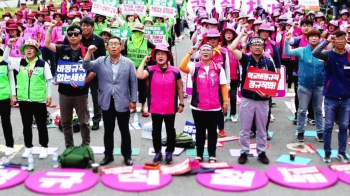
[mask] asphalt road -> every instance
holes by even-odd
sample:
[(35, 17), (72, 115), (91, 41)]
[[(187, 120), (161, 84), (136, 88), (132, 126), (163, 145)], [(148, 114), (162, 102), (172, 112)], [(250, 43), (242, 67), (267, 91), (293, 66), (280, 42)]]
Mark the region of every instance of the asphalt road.
[[(273, 100), (278, 106), (272, 109), (275, 120), (270, 126), (270, 131), (274, 131), (274, 136), (269, 143), (272, 148), (266, 152), (270, 160), (270, 165), (264, 165), (255, 158), (250, 158), (246, 166), (255, 168), (264, 171), (270, 166), (277, 164), (275, 160), (283, 154), (287, 154), (291, 151), (286, 148), (286, 144), (295, 142), (295, 133), (296, 127), (285, 116), (294, 114), (286, 107), (284, 101), (290, 101), (292, 98), (285, 98), (277, 98)], [(94, 188), (76, 195), (139, 195), (143, 196), (164, 195), (170, 196), (175, 195), (190, 195), (194, 196), (213, 195), (233, 195), (230, 193), (217, 191), (205, 188), (196, 182), (195, 176), (185, 176), (181, 177), (174, 177), (171, 184), (161, 189), (149, 192), (135, 193), (129, 193), (117, 191), (106, 187), (100, 182)], [(339, 181), (337, 184), (330, 188), (316, 191), (307, 191), (285, 188), (271, 182), (264, 188), (253, 191), (233, 194), (238, 195), (243, 195), (247, 196), (254, 195), (282, 195), (286, 196), (291, 195), (296, 195), (300, 196), (314, 194), (319, 196), (348, 195), (347, 191), (350, 191), (350, 186)], [(133, 156), (134, 164), (141, 165), (152, 160), (153, 156), (148, 156), (148, 148), (153, 146), (151, 140), (141, 138), (142, 131), (131, 131), (132, 141), (132, 147), (142, 148), (139, 156)], [(228, 149), (239, 149), (238, 141), (226, 142), (224, 148), (217, 149), (217, 155), (218, 161), (227, 162), (236, 165), (238, 157), (231, 157)], [(18, 108), (12, 108), (12, 122), (14, 134), (15, 144), (23, 144), (22, 125)], [(59, 147), (59, 152), (64, 151), (64, 136), (57, 128), (49, 129), (49, 147)], [(183, 114), (177, 114), (175, 126), (177, 132), (182, 132), (186, 120), (193, 121), (188, 101), (185, 101), (186, 106)], [(173, 51), (177, 66), (184, 56), (189, 50), (191, 44), (187, 36), (184, 41), (174, 47)], [(24, 195), (29, 196), (37, 194), (27, 190), (24, 184), (12, 188), (0, 191), (0, 195)], [(35, 156), (35, 172), (52, 168), (52, 157), (42, 160)], [(103, 126), (97, 131), (91, 131), (91, 146), (103, 146)], [(228, 136), (239, 135), (240, 123), (234, 123), (228, 120), (224, 125)], [(327, 166), (317, 154), (301, 154), (297, 156), (313, 159), (310, 165), (323, 166)], [(316, 138), (306, 138), (306, 143), (311, 143), (317, 148), (323, 148), (323, 144), (316, 141)], [(120, 147), (120, 133), (116, 126), (115, 137), (115, 147)], [(109, 165), (123, 165), (123, 160), (122, 156), (115, 156), (115, 162)], [(26, 160), (21, 158), (22, 150), (11, 161), (20, 162), (26, 162)], [(75, 133), (74, 140), (76, 145), (81, 144), (81, 138), (80, 133)], [(37, 130), (33, 130), (34, 134), (33, 145), (39, 147), (38, 140)], [(55, 87), (53, 99), (53, 104), (58, 104), (58, 97), (57, 88)], [(180, 156), (174, 158), (175, 163), (187, 158), (183, 152)], [(150, 122), (151, 118), (139, 117), (139, 121), (143, 123)], [(103, 155), (95, 155), (96, 162), (100, 162), (103, 158)], [(336, 134), (333, 138), (333, 148), (337, 150)], [(0, 133), (0, 145), (5, 143), (2, 131)], [(311, 130), (315, 130), (315, 126), (309, 125), (306, 129)], [(58, 109), (48, 109), (51, 113)], [(91, 98), (88, 105), (92, 108)], [(332, 161), (337, 163), (337, 160)]]

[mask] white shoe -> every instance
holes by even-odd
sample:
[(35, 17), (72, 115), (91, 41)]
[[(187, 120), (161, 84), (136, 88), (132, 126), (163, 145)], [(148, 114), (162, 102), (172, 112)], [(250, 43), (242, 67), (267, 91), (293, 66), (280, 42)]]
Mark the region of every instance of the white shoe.
[(231, 116), (231, 121), (237, 123), (235, 122), (239, 122), (238, 121), (237, 115), (233, 115), (235, 116)]
[(5, 151), (5, 156), (9, 156), (13, 154), (15, 151), (15, 149), (13, 148), (7, 147)]
[(23, 158), (28, 158), (28, 157), (30, 153), (33, 149), (34, 148), (25, 148), (25, 151), (22, 155)]
[(48, 154), (47, 152), (47, 148), (41, 147), (41, 149), (39, 157), (41, 159), (47, 158)]

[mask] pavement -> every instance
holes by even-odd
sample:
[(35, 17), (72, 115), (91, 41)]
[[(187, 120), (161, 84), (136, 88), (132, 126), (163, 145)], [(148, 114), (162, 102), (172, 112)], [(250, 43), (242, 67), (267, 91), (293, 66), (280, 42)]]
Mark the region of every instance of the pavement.
[[(278, 105), (271, 110), (276, 120), (270, 124), (270, 131), (274, 132), (272, 140), (267, 142), (271, 145), (271, 149), (267, 150), (267, 155), (270, 160), (270, 164), (264, 165), (258, 161), (256, 157), (250, 157), (248, 162), (245, 166), (255, 168), (264, 172), (269, 167), (276, 164), (277, 158), (284, 154), (289, 154), (290, 150), (286, 148), (286, 144), (294, 143), (296, 139), (295, 132), (297, 127), (285, 117), (293, 115), (290, 109), (287, 108), (284, 101), (291, 101), (291, 97), (272, 99)], [(137, 193), (131, 193), (118, 191), (105, 187), (102, 183), (98, 183), (94, 188), (76, 195), (92, 196), (103, 195), (121, 195), (125, 196), (132, 195), (148, 196), (161, 195), (171, 196), (176, 195), (206, 196), (219, 195), (233, 195), (229, 192), (222, 192), (209, 189), (202, 186), (196, 182), (195, 176), (176, 176), (168, 186), (154, 191)], [(278, 195), (291, 196), (295, 195), (302, 196), (308, 196), (312, 194), (319, 196), (336, 196), (349, 195), (350, 186), (339, 181), (333, 187), (322, 190), (308, 191), (286, 188), (270, 182), (264, 188), (253, 191), (233, 193), (236, 195), (253, 196)], [(131, 131), (132, 143), (132, 147), (141, 148), (140, 155), (132, 157), (135, 165), (142, 165), (146, 162), (152, 161), (153, 157), (148, 155), (148, 149), (153, 146), (151, 140), (141, 138), (142, 130), (137, 131)], [(230, 155), (229, 149), (239, 149), (239, 141), (232, 141), (226, 142), (224, 148), (217, 149), (217, 158), (219, 162), (227, 162), (234, 165), (238, 165), (237, 158)], [(13, 108), (11, 117), (14, 135), (15, 144), (22, 144), (24, 143), (20, 113), (18, 108)], [(64, 137), (61, 131), (55, 128), (49, 129), (49, 147), (59, 147), (59, 154), (65, 149), (64, 142)], [(189, 38), (185, 36), (184, 40), (173, 48), (174, 59), (177, 66), (189, 50), (191, 46)], [(175, 127), (178, 132), (182, 132), (186, 121), (193, 121), (192, 115), (190, 110), (188, 97), (185, 102), (186, 107), (183, 113), (176, 115)], [(27, 190), (23, 183), (13, 188), (1, 190), (1, 195), (9, 195), (34, 196), (41, 195)], [(35, 170), (33, 173), (52, 168), (52, 157), (50, 156), (45, 159), (39, 159), (37, 154), (34, 158)], [(91, 131), (91, 146), (103, 146), (103, 135), (104, 129), (102, 125), (98, 131)], [(225, 129), (228, 136), (239, 136), (240, 122), (234, 123), (228, 120), (225, 124)], [(313, 159), (310, 165), (327, 167), (327, 164), (323, 163), (321, 157), (317, 154), (298, 154), (297, 156)], [(323, 148), (323, 143), (319, 143), (315, 138), (306, 138), (305, 143), (311, 143), (317, 148)], [(22, 159), (21, 155), (24, 151), (23, 149), (11, 160), (14, 162), (23, 163), (27, 163), (27, 159)], [(118, 127), (115, 128), (115, 147), (120, 147), (120, 135)], [(116, 165), (120, 166), (124, 165), (122, 156), (115, 156), (115, 161), (109, 165)], [(33, 130), (33, 146), (39, 146), (37, 130)], [(74, 140), (76, 145), (81, 145), (81, 137), (80, 133), (74, 133)], [(186, 158), (185, 151), (179, 156), (174, 158), (175, 163), (182, 161)], [(57, 87), (54, 88), (53, 104), (58, 104), (58, 96)], [(337, 138), (334, 132), (332, 145), (333, 149), (337, 149)], [(139, 116), (140, 123), (146, 123), (151, 121), (150, 117), (146, 118)], [(5, 145), (3, 133), (4, 132), (0, 131), (0, 144)], [(95, 155), (96, 162), (98, 163), (103, 159), (103, 155)], [(306, 130), (316, 130), (314, 125), (307, 125)], [(92, 107), (91, 97), (89, 97), (89, 106)], [(58, 109), (50, 109), (48, 110), (52, 113)], [(333, 163), (339, 163), (337, 160), (333, 159)], [(0, 152), (0, 159), (4, 155)], [(132, 122), (133, 116), (130, 117)], [(239, 105), (237, 107), (239, 112)]]

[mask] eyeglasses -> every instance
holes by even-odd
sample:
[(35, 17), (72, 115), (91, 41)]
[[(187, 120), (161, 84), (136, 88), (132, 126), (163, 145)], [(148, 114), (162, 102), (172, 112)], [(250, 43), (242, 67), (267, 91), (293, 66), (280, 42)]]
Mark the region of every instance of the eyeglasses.
[(346, 41), (346, 38), (344, 37), (340, 37), (342, 38), (335, 38), (335, 41)]
[(108, 45), (114, 47), (112, 46), (117, 46), (121, 44), (118, 42), (111, 42), (113, 43), (108, 43)]
[(74, 35), (76, 37), (80, 35), (80, 33), (78, 32), (67, 32), (68, 37), (72, 37)]
[(252, 44), (251, 47), (257, 47), (255, 48), (262, 47), (264, 46), (261, 44)]
[(209, 49), (202, 49), (199, 51), (206, 53), (211, 53), (213, 51)]

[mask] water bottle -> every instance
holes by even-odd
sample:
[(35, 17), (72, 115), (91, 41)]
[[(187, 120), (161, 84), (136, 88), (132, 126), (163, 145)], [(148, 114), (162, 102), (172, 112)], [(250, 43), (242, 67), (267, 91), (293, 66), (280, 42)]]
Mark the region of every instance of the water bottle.
[(34, 160), (32, 152), (32, 150), (31, 150), (28, 156), (28, 169), (29, 171), (33, 171), (34, 169)]
[(138, 114), (136, 112), (134, 115), (134, 123), (138, 123)]
[(304, 126), (307, 126), (307, 120), (309, 119), (305, 118), (305, 121)]
[(53, 154), (53, 166), (54, 168), (58, 168), (59, 164), (58, 163), (58, 154), (56, 149)]

